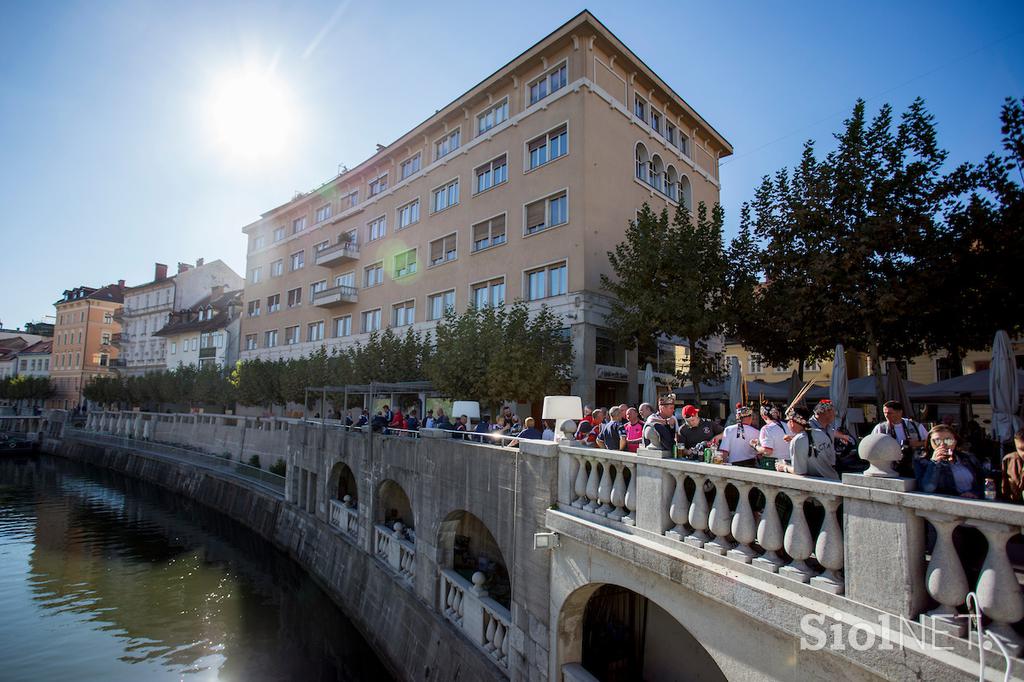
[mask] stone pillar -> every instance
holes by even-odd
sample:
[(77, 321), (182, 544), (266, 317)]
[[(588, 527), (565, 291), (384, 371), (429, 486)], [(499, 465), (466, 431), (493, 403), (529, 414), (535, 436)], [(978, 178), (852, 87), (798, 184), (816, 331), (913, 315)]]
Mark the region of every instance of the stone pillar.
[(580, 323), (571, 326), (571, 340), (574, 353), (573, 372), (574, 378), (569, 392), (580, 397), (584, 405), (594, 405), (596, 398), (596, 389), (595, 385), (596, 377), (595, 369), (596, 363), (596, 328), (590, 324)]
[[(664, 468), (647, 464), (641, 455), (638, 460), (634, 470), (636, 477), (636, 492), (635, 509), (636, 527), (661, 535), (666, 530), (673, 526), (669, 515), (672, 495), (675, 489), (673, 483), (666, 483), (666, 478), (671, 478), (670, 473)], [(638, 452), (657, 452), (642, 450)]]

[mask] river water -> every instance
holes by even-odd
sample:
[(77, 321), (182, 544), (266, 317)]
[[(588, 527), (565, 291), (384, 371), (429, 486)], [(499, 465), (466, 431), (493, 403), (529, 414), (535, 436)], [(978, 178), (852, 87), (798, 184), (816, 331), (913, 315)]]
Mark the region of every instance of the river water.
[(227, 517), (154, 486), (107, 471), (46, 455), (18, 458), (0, 455), (0, 680), (141, 680), (164, 679), (211, 680), (385, 680), (391, 677), (366, 642), (324, 592), (289, 559), (256, 534)]

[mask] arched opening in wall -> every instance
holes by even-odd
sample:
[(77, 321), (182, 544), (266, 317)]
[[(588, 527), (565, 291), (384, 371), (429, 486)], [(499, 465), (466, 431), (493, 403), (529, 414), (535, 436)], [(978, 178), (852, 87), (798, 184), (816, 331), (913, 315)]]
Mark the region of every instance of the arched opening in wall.
[(665, 192), (673, 201), (678, 201), (679, 176), (677, 171), (673, 165), (668, 165), (666, 172), (666, 183)]
[(328, 493), (331, 499), (345, 502), (348, 496), (348, 501), (353, 507), (358, 505), (358, 491), (354, 475), (350, 467), (343, 462), (337, 462), (331, 469), (328, 485)]
[(415, 528), (415, 521), (409, 498), (402, 487), (396, 482), (390, 479), (382, 482), (379, 487), (376, 502), (375, 521), (384, 525), (389, 529), (393, 529), (395, 523), (400, 522), (410, 531)]
[(490, 597), (506, 608), (510, 609), (511, 588), (507, 566), (499, 546), (484, 522), (469, 512), (459, 510), (449, 514), (440, 525), (438, 541), (439, 566), (453, 570), (470, 582), (474, 573), (479, 572), (485, 576), (484, 586)]
[(681, 175), (679, 182), (679, 201), (689, 212), (693, 212), (692, 194), (690, 181), (686, 175)]
[(660, 191), (665, 191), (664, 181), (665, 167), (660, 155), (655, 154), (652, 159), (651, 163), (650, 184), (656, 189)]
[(650, 161), (648, 152), (646, 148), (643, 144), (638, 142), (635, 149), (635, 173), (637, 178), (646, 183), (649, 182), (649, 165)]
[(598, 679), (608, 682), (643, 680), (666, 680), (714, 682), (727, 680), (719, 666), (700, 642), (667, 611), (646, 597), (627, 588), (609, 584), (597, 585), (592, 584), (579, 589), (565, 601), (559, 619), (559, 664), (577, 662)]

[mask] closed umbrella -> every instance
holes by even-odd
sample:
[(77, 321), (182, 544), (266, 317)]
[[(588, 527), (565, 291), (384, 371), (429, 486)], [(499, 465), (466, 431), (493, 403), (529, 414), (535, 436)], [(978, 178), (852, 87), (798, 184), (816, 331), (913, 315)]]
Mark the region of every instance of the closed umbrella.
[(738, 403), (742, 403), (745, 399), (743, 383), (743, 378), (740, 369), (738, 358), (734, 356), (731, 358), (729, 382), (729, 394), (730, 406), (727, 424), (732, 424), (736, 422), (735, 407)]
[(885, 396), (887, 401), (895, 400), (900, 402), (903, 406), (904, 410), (904, 415), (910, 418), (914, 418), (915, 416), (900, 369), (894, 365), (888, 370), (886, 385), (886, 394)]
[(999, 329), (994, 338), (989, 376), (989, 394), (992, 411), (992, 427), (993, 437), (1000, 442), (1011, 440), (1014, 434), (1020, 427), (1021, 421), (1017, 415), (1019, 408), (1019, 387), (1014, 355), (1007, 332)]
[(655, 407), (657, 403), (657, 395), (656, 388), (653, 376), (653, 369), (651, 363), (647, 363), (643, 377), (643, 386), (642, 401), (650, 404)]
[(842, 344), (837, 344), (835, 351), (829, 392), (829, 396), (836, 414), (836, 420), (840, 426), (845, 427), (849, 398), (846, 363), (844, 349)]
[(789, 393), (787, 403), (792, 403), (800, 391), (803, 385), (799, 378), (798, 370), (794, 369), (789, 380)]

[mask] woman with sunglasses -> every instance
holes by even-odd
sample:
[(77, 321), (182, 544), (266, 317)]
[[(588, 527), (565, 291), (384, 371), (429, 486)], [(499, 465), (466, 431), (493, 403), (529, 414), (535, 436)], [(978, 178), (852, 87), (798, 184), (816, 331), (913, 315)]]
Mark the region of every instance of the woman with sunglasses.
[(917, 458), (914, 463), (915, 473), (919, 488), (923, 492), (958, 496), (977, 499), (984, 499), (984, 480), (978, 460), (971, 454), (957, 449), (958, 439), (952, 428), (944, 424), (937, 424), (928, 433), (926, 456)]

